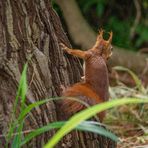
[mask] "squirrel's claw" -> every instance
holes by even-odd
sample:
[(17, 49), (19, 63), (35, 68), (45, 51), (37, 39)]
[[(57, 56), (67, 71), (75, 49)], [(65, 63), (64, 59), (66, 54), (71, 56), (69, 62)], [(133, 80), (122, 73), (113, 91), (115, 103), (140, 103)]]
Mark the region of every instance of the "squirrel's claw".
[(66, 49), (67, 49), (66, 45), (62, 43), (59, 44), (61, 48), (65, 50)]
[(65, 52), (70, 53), (70, 50), (65, 44), (61, 43), (59, 44), (60, 46)]

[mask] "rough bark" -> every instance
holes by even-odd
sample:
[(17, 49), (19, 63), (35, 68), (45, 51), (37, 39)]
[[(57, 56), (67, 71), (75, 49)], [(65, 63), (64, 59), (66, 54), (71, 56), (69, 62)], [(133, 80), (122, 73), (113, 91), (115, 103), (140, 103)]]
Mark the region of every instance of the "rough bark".
[[(68, 32), (72, 40), (76, 45), (80, 46), (83, 50), (88, 49), (94, 44), (96, 37), (96, 35), (93, 30), (88, 24), (82, 14), (75, 0), (56, 0), (56, 2), (62, 10), (63, 14), (68, 30)], [(144, 72), (144, 76), (148, 74), (148, 69), (146, 72), (145, 69), (147, 65), (147, 61), (146, 60), (148, 56), (143, 54), (137, 54), (133, 52), (123, 49), (116, 47), (114, 47), (114, 50), (112, 58), (109, 62), (113, 65), (111, 66), (121, 65), (127, 67), (132, 70), (139, 74), (140, 74)]]
[[(70, 46), (69, 42), (63, 30), (59, 19), (55, 12), (53, 11), (50, 0), (1, 0), (0, 3), (0, 83), (0, 136), (0, 147), (4, 147), (5, 143), (5, 139), (1, 136), (6, 133), (8, 129), (8, 125), (11, 119), (12, 109), (23, 66), (29, 58), (29, 64), (27, 72), (27, 79), (29, 88), (27, 95), (27, 104), (49, 97), (56, 96), (60, 96), (60, 85), (62, 84), (66, 86), (78, 81), (79, 81), (82, 71), (81, 66), (79, 60), (70, 56), (66, 55), (62, 51), (59, 46), (59, 42), (62, 42)], [(66, 141), (63, 140), (57, 147), (75, 147), (77, 148), (82, 147), (86, 148), (105, 147), (115, 147), (116, 144), (110, 140), (106, 138), (97, 136), (92, 134), (74, 132), (66, 137)], [(57, 120), (57, 113), (60, 112), (53, 101), (34, 109), (34, 111), (29, 114), (26, 119), (26, 124), (24, 130), (31, 130), (42, 126), (48, 123), (53, 122)], [(43, 146), (50, 138), (56, 131), (51, 131), (41, 135), (33, 139), (27, 147), (35, 147), (39, 148)], [(63, 115), (63, 121), (65, 118)]]

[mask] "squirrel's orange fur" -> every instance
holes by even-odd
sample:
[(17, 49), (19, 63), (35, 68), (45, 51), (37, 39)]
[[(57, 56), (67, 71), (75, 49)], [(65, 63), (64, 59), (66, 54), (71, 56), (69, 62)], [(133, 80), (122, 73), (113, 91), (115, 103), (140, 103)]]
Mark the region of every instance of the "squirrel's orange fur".
[[(97, 39), (95, 45), (90, 49), (86, 51), (71, 49), (67, 47), (63, 44), (61, 42), (61, 46), (67, 53), (78, 57), (84, 59), (85, 63), (85, 68), (84, 81), (82, 82), (77, 83), (72, 86), (67, 88), (62, 95), (66, 97), (66, 98), (71, 97), (75, 97), (88, 104), (91, 106), (108, 100), (109, 97), (108, 92), (109, 83), (108, 78), (108, 72), (106, 64), (107, 59), (111, 56), (112, 50), (111, 52), (112, 46), (111, 47), (112, 36), (112, 32), (110, 32), (110, 36), (108, 40), (107, 41), (103, 39), (103, 31), (102, 29), (97, 37)], [(79, 102), (69, 99), (64, 99), (64, 100), (61, 107), (65, 113), (72, 114), (73, 114), (85, 108), (85, 106)], [(102, 121), (105, 115), (105, 113), (103, 112), (98, 114), (100, 121)]]

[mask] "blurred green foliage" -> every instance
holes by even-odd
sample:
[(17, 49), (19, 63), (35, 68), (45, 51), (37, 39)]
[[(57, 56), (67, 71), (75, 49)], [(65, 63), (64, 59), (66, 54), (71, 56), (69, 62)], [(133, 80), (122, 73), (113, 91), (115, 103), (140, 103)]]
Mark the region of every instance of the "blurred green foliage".
[[(117, 46), (132, 50), (137, 50), (139, 49), (148, 47), (148, 13), (146, 13), (148, 9), (148, 1), (146, 0), (140, 0), (139, 2), (140, 10), (141, 14), (140, 21), (134, 30), (134, 35), (132, 39), (130, 36), (131, 28), (132, 28), (136, 17), (137, 11), (134, 2), (134, 0), (130, 1), (126, 0), (97, 0), (76, 0), (80, 8), (83, 15), (87, 21), (97, 33), (98, 29), (98, 28), (102, 28), (108, 31), (112, 30), (114, 33), (113, 44)], [(62, 13), (58, 7), (55, 3), (53, 3), (54, 7), (60, 16), (61, 18)]]
[(118, 46), (121, 47), (133, 50), (137, 50), (140, 48), (145, 48), (148, 44), (148, 13), (145, 12), (148, 10), (148, 1), (144, 0), (139, 1), (139, 3), (141, 10), (141, 16), (140, 21), (136, 27), (134, 32), (134, 36), (131, 40), (130, 35), (131, 28), (132, 28), (136, 17), (137, 11), (134, 4), (134, 0), (133, 1), (129, 1), (121, 0), (120, 1), (116, 0), (77, 0), (77, 2), (84, 16), (87, 20), (90, 25), (97, 31), (98, 27), (103, 28), (108, 31), (112, 30), (114, 33), (113, 43)]

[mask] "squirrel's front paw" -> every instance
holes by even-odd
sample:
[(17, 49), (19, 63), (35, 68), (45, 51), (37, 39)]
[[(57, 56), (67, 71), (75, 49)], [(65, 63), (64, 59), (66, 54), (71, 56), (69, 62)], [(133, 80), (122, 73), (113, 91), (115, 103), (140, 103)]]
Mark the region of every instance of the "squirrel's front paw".
[(65, 44), (61, 43), (59, 44), (60, 46), (63, 50), (67, 50), (68, 48)]
[(68, 53), (70, 53), (70, 50), (65, 44), (61, 43), (59, 44), (62, 49)]

